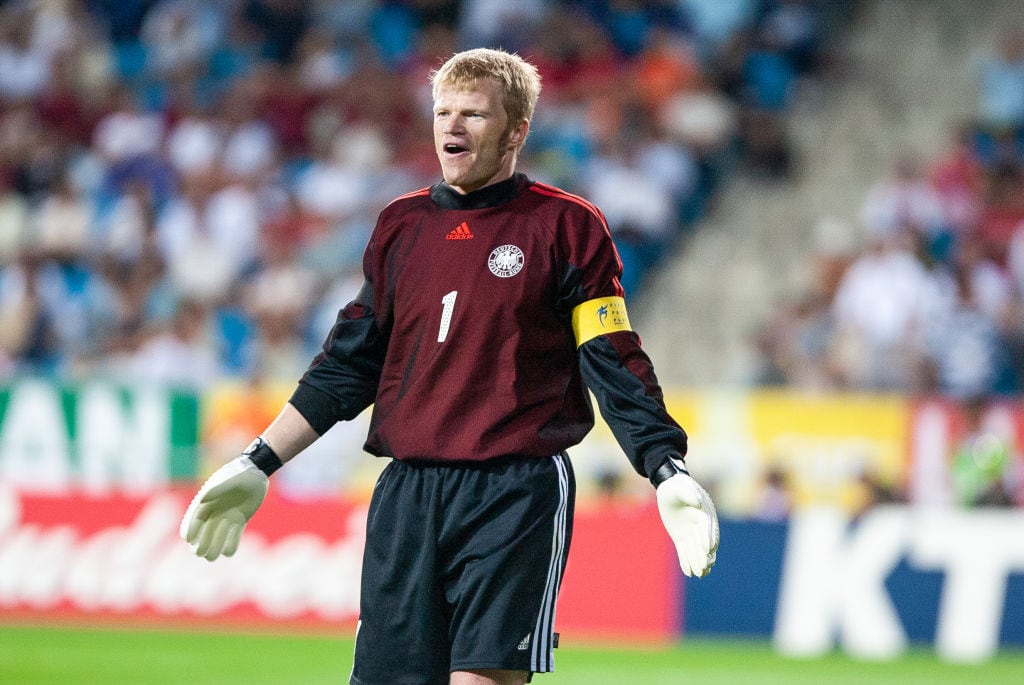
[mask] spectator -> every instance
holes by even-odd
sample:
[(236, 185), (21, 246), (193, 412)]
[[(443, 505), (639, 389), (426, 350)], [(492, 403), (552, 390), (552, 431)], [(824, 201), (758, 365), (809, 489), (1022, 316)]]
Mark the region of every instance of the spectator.
[(296, 70), (301, 86), (314, 93), (329, 91), (342, 85), (354, 69), (352, 54), (337, 43), (331, 33), (321, 28), (311, 28), (303, 37), (296, 49)]
[(241, 3), (243, 16), (258, 32), (262, 55), (266, 58), (281, 64), (289, 63), (293, 59), (295, 48), (310, 25), (311, 11), (307, 0), (245, 0)]
[(900, 156), (895, 160), (891, 174), (879, 180), (868, 190), (862, 206), (861, 219), (868, 230), (877, 234), (907, 232), (908, 236), (923, 249), (923, 253), (934, 259), (937, 255), (936, 248), (945, 244), (948, 224), (943, 208), (942, 200), (925, 175), (920, 161), (912, 156)]
[(278, 173), (283, 163), (278, 138), (273, 128), (260, 114), (260, 90), (257, 84), (258, 78), (241, 80), (228, 89), (221, 101), (216, 113), (216, 120), (223, 128), (224, 140), (219, 169), (231, 179), (263, 179)]
[(902, 489), (895, 484), (885, 481), (870, 468), (866, 468), (859, 475), (856, 485), (856, 493), (855, 516), (860, 516), (866, 513), (871, 509), (878, 506), (905, 503), (907, 499)]
[(758, 331), (755, 344), (761, 355), (761, 365), (755, 378), (757, 385), (786, 386), (807, 389), (833, 389), (842, 385), (841, 376), (834, 366), (832, 345), (835, 332), (835, 325), (829, 301), (819, 292), (808, 292), (803, 296), (779, 306), (767, 324)]
[(725, 47), (736, 34), (752, 27), (757, 20), (757, 0), (676, 0), (686, 21), (690, 25), (697, 40), (703, 59), (714, 61)]
[(161, 210), (156, 223), (156, 239), (163, 262), (167, 265), (168, 275), (174, 288), (182, 297), (211, 305), (224, 299), (231, 290), (233, 278), (238, 275), (240, 264), (230, 242), (221, 243), (211, 226), (208, 217), (214, 191), (214, 180), (208, 176), (190, 178), (183, 187), (183, 194), (170, 202)]
[(681, 34), (662, 28), (652, 29), (643, 51), (633, 59), (634, 85), (639, 101), (646, 111), (656, 113), (672, 98), (678, 94), (685, 94), (700, 89), (706, 78), (700, 61), (692, 45)]
[(677, 93), (671, 97), (657, 113), (659, 123), (676, 143), (690, 150), (702, 165), (713, 165), (716, 159), (727, 153), (735, 141), (739, 130), (739, 107), (708, 84), (704, 82), (700, 88), (691, 92)]
[(795, 172), (796, 164), (786, 120), (780, 112), (763, 109), (750, 109), (743, 112), (739, 126), (739, 135), (744, 152), (743, 164), (750, 172), (768, 179), (786, 179)]
[(200, 77), (217, 45), (224, 41), (225, 19), (220, 4), (195, 0), (166, 0), (152, 5), (144, 16), (140, 29), (141, 42), (147, 53), (147, 66), (153, 78), (164, 81), (193, 83)]
[(460, 33), (464, 42), (475, 45), (500, 45), (512, 51), (521, 50), (526, 44), (530, 35), (543, 20), (548, 10), (546, 0), (523, 0), (513, 3), (502, 0), (465, 0), (461, 12)]
[(995, 393), (1002, 373), (1003, 362), (999, 349), (1000, 337), (997, 325), (980, 306), (976, 286), (976, 275), (967, 265), (959, 265), (952, 271), (955, 290), (953, 303), (926, 320), (924, 336), (925, 357), (932, 380), (928, 388), (950, 397), (962, 398)]
[(28, 204), (24, 196), (12, 187), (6, 174), (0, 173), (0, 268), (12, 263), (17, 259), (28, 238), (28, 223), (29, 211)]
[(844, 385), (836, 347), (836, 322), (833, 309), (836, 294), (851, 263), (858, 256), (850, 238), (850, 230), (844, 222), (833, 217), (825, 217), (815, 226), (813, 248), (810, 256), (809, 281), (806, 291), (781, 303), (766, 325), (757, 332), (755, 343), (761, 354), (761, 364), (754, 381), (760, 385), (785, 385), (803, 389), (832, 390)]
[(32, 248), (48, 258), (63, 263), (68, 263), (84, 260), (88, 246), (90, 228), (93, 217), (91, 204), (82, 197), (73, 186), (70, 178), (64, 176), (55, 184), (50, 193), (29, 211), (30, 233), (32, 237)]
[(979, 57), (976, 70), (978, 116), (983, 126), (992, 131), (1011, 129), (1019, 131), (1024, 127), (1024, 30), (1019, 26), (1011, 26), (1004, 29), (996, 38), (994, 51)]
[(313, 346), (306, 346), (303, 336), (311, 305), (316, 299), (316, 274), (298, 261), (301, 242), (287, 232), (287, 223), (266, 227), (262, 234), (260, 267), (248, 276), (241, 296), (246, 314), (255, 322), (256, 329), (253, 343), (250, 373), (273, 382), (279, 381), (288, 382), (301, 375), (308, 363)]
[[(1007, 271), (986, 255), (982, 244), (976, 237), (968, 235), (964, 237), (955, 244), (950, 260), (954, 282), (957, 278), (957, 274), (961, 274), (970, 292), (970, 298), (981, 312), (994, 323), (999, 324), (1006, 321), (1012, 304), (1013, 286)], [(951, 284), (951, 290), (955, 292), (963, 290)], [(951, 293), (950, 300), (954, 301), (958, 298)]]
[(164, 153), (174, 170), (181, 176), (187, 176), (191, 174), (208, 174), (220, 168), (220, 160), (225, 142), (223, 126), (212, 114), (195, 104), (190, 111), (184, 112), (169, 129), (166, 137)]
[(783, 521), (787, 519), (794, 509), (795, 504), (792, 490), (787, 475), (780, 467), (772, 466), (764, 473), (762, 486), (757, 496), (751, 515), (754, 520), (769, 522)]
[(0, 12), (0, 101), (6, 105), (30, 101), (41, 93), (50, 77), (51, 57), (46, 48), (34, 43), (32, 34), (33, 24), (24, 6), (9, 5)]
[[(551, 9), (533, 37), (529, 50), (543, 78), (545, 98), (557, 107), (580, 104), (595, 97), (603, 98), (621, 93), (623, 75), (624, 55), (616, 46), (608, 30), (590, 16), (573, 12), (570, 7), (556, 7)], [(635, 53), (625, 52), (627, 57)]]
[(761, 22), (764, 30), (770, 32), (777, 50), (798, 75), (812, 75), (821, 65), (824, 40), (821, 11), (817, 3), (812, 0), (780, 0), (769, 5)]
[(1014, 234), (1024, 222), (1024, 166), (1003, 164), (988, 174), (988, 184), (983, 207), (975, 232), (982, 245), (985, 255), (1004, 268), (1007, 264), (1009, 247)]
[(160, 115), (142, 110), (136, 93), (124, 85), (116, 88), (113, 103), (113, 109), (98, 121), (93, 142), (93, 146), (105, 162), (112, 167), (131, 162), (145, 156), (158, 155), (163, 140), (165, 124)]
[(1024, 295), (1024, 221), (1015, 227), (1011, 236), (1007, 250), (1007, 273), (1011, 282), (1011, 286), (1018, 298)]
[(221, 375), (211, 339), (210, 324), (207, 307), (194, 300), (183, 300), (171, 320), (155, 328), (140, 345), (131, 360), (131, 376), (134, 380), (154, 382), (196, 391), (206, 388)]
[(938, 151), (937, 159), (932, 163), (927, 173), (930, 184), (936, 191), (949, 230), (954, 241), (975, 229), (982, 210), (985, 178), (985, 169), (974, 145), (974, 130), (972, 125), (965, 123), (956, 128), (946, 149)]
[(746, 52), (743, 77), (744, 83), (743, 93), (745, 104), (757, 111), (781, 112), (789, 107), (794, 93), (797, 75), (796, 69), (785, 54), (782, 45), (782, 38), (777, 27), (769, 24), (760, 28), (755, 35), (754, 45)]
[[(669, 186), (660, 179), (647, 175), (650, 170), (640, 166), (633, 150), (642, 144), (637, 134), (638, 126), (626, 124), (626, 128), (633, 131), (632, 135), (623, 135), (616, 131), (598, 141), (598, 153), (591, 159), (584, 172), (586, 193), (603, 209), (623, 262), (623, 286), (629, 292), (639, 291), (642, 276), (654, 263), (671, 238), (678, 221), (677, 203)], [(631, 188), (630, 193), (623, 193), (622, 188)]]
[(30, 103), (23, 103), (0, 112), (0, 156), (12, 187), (24, 196), (30, 204), (35, 203), (53, 187), (63, 177), (67, 176), (67, 158), (60, 142), (43, 123)]
[[(165, 2), (7, 3), (0, 12), (0, 171), (10, 190), (0, 200), (0, 265), (19, 261), (31, 218), (47, 228), (48, 259), (32, 266), (34, 295), (53, 335), (46, 335), (50, 369), (104, 369), (103, 350), (121, 360), (134, 356), (153, 323), (167, 319), (180, 300), (197, 300), (214, 309), (218, 349), (226, 348), (224, 335), (247, 341), (254, 324), (237, 300), (272, 216), (301, 229), (296, 260), (314, 274), (316, 294), (331, 286), (325, 274), (340, 271), (360, 252), (375, 213), (396, 190), (434, 182), (435, 154), (428, 143), (429, 99), (422, 90), (426, 74), (466, 42), (497, 39), (531, 54), (544, 72), (547, 107), (534, 128), (522, 162), (535, 176), (584, 192), (589, 170), (604, 165), (619, 178), (640, 179), (649, 190), (649, 207), (627, 198), (608, 204), (624, 217), (617, 238), (634, 258), (629, 276), (638, 282), (676, 238), (703, 215), (738, 132), (737, 93), (727, 94), (716, 79), (724, 45), (738, 46), (737, 33), (758, 30), (757, 3), (750, 0), (599, 3), (502, 2), (300, 2), (288, 0), (207, 3), (172, 0)], [(772, 6), (762, 19), (791, 46), (804, 44), (808, 33), (801, 7)], [(607, 145), (619, 132), (622, 114), (638, 124), (625, 145)], [(245, 344), (226, 367), (240, 373), (252, 363)], [(304, 204), (279, 214), (290, 195)], [(420, 97), (406, 97), (410, 82), (420, 89)], [(391, 149), (403, 150), (401, 163), (392, 159)], [(651, 234), (630, 233), (642, 223)], [(766, 154), (750, 145), (744, 154)]]
[(912, 249), (910, 234), (903, 231), (891, 233), (869, 232), (867, 249), (849, 266), (838, 287), (833, 307), (836, 324), (836, 358), (844, 382), (853, 388), (910, 392), (921, 387), (921, 362), (923, 326), (939, 304), (939, 289), (934, 277), (917, 259)]
[(59, 342), (53, 316), (47, 309), (39, 292), (41, 261), (27, 253), (14, 265), (0, 272), (0, 369), (9, 374), (19, 371), (29, 373), (51, 374), (57, 371), (61, 360)]

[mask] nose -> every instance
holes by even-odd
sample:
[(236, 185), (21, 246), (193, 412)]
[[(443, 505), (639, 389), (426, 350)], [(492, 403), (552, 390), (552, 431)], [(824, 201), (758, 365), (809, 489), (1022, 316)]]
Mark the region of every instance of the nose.
[(448, 133), (455, 133), (461, 131), (464, 126), (464, 119), (460, 114), (451, 113), (445, 120), (443, 128), (443, 132)]

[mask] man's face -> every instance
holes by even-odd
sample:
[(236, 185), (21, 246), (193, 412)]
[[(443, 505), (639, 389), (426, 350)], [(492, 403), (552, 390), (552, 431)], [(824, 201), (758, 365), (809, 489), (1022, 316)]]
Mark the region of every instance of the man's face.
[(435, 147), (445, 181), (459, 192), (464, 194), (506, 179), (512, 175), (515, 165), (515, 149), (525, 138), (529, 123), (524, 121), (509, 131), (508, 118), (503, 106), (501, 86), (495, 79), (485, 79), (469, 90), (457, 90), (448, 85), (440, 87), (434, 106), (434, 122), (433, 126)]

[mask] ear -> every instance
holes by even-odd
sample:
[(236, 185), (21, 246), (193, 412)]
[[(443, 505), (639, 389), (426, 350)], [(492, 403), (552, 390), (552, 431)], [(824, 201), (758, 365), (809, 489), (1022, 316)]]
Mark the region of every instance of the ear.
[(509, 145), (518, 148), (524, 143), (529, 132), (530, 124), (529, 120), (523, 119), (510, 131), (508, 139)]

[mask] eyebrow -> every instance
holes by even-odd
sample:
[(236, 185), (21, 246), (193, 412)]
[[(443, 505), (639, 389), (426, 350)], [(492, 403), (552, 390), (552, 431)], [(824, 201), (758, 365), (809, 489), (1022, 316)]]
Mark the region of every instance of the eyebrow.
[(468, 114), (473, 113), (489, 115), (494, 113), (497, 109), (480, 106), (462, 106), (464, 107), (447, 106), (440, 104), (435, 104), (431, 111), (436, 113), (440, 111), (453, 112), (457, 112), (461, 114)]

